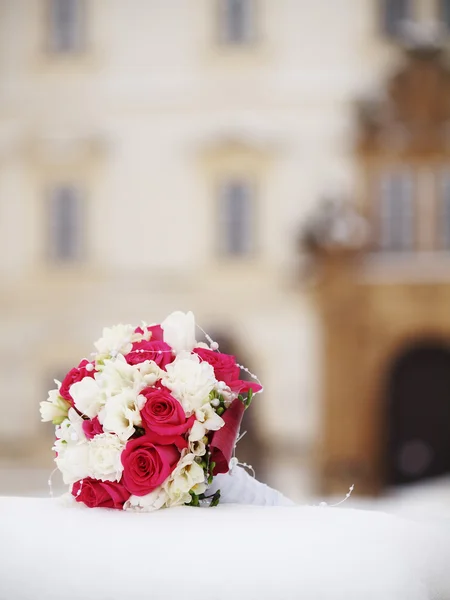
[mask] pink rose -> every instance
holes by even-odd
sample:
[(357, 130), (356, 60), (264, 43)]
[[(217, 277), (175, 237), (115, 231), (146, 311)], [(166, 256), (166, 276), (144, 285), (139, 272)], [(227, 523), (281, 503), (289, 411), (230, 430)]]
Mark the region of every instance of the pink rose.
[(92, 419), (88, 419), (83, 421), (82, 426), (83, 431), (85, 435), (88, 439), (91, 439), (97, 435), (103, 433), (103, 428), (99, 421), (97, 416)]
[(188, 447), (188, 443), (186, 439), (179, 435), (166, 435), (162, 436), (154, 432), (148, 431), (145, 435), (148, 441), (150, 441), (156, 445), (167, 445), (172, 444), (176, 446), (180, 452)]
[(178, 436), (187, 432), (192, 426), (195, 419), (195, 414), (188, 419), (179, 401), (174, 398), (166, 388), (162, 387), (160, 388), (148, 387), (140, 393), (146, 398), (146, 402), (141, 411), (141, 415), (144, 426), (147, 433), (151, 431), (162, 436)]
[[(163, 331), (160, 325), (155, 325), (153, 326), (147, 327), (147, 330), (151, 332), (151, 334), (150, 341), (154, 342), (155, 341), (163, 341)], [(140, 327), (135, 328), (135, 333), (137, 333), (144, 334), (144, 330)]]
[(75, 483), (72, 487), (72, 494), (75, 498), (77, 502), (82, 502), (90, 508), (100, 507), (107, 508), (122, 509), (124, 504), (129, 498), (131, 494), (127, 491), (121, 483), (106, 481), (105, 482), (90, 478), (86, 478)]
[(125, 487), (131, 494), (139, 496), (147, 495), (167, 479), (176, 466), (180, 458), (180, 452), (174, 443), (160, 445), (153, 442), (150, 437), (146, 435), (138, 438), (129, 440), (122, 452), (121, 459), (124, 468), (122, 480)]
[(257, 383), (244, 380), (235, 380), (228, 384), (231, 390), (236, 393), (246, 395), (250, 389), (251, 389), (254, 394), (262, 390), (262, 386)]
[(94, 377), (95, 372), (95, 368), (89, 371), (85, 368), (89, 363), (93, 367), (95, 366), (87, 360), (83, 359), (78, 366), (70, 370), (65, 377), (62, 382), (59, 392), (60, 396), (64, 398), (67, 401), (73, 406), (73, 401), (72, 397), (70, 393), (70, 388), (73, 383), (78, 382), (87, 377)]
[(245, 409), (244, 403), (240, 399), (235, 399), (224, 413), (222, 417), (224, 421), (224, 426), (220, 429), (212, 434), (210, 443), (211, 461), (216, 464), (213, 474), (226, 473), (229, 471), (229, 465), (232, 457), (241, 423)]
[(228, 386), (231, 381), (239, 379), (240, 369), (236, 364), (236, 360), (234, 356), (217, 352), (202, 348), (195, 348), (193, 351), (204, 361), (208, 362), (213, 367), (216, 379), (225, 382)]
[(172, 362), (175, 358), (169, 345), (162, 341), (154, 341), (152, 340), (148, 341), (142, 340), (144, 341), (133, 343), (131, 351), (125, 357), (128, 364), (135, 365), (148, 360), (153, 361), (164, 370), (167, 364)]

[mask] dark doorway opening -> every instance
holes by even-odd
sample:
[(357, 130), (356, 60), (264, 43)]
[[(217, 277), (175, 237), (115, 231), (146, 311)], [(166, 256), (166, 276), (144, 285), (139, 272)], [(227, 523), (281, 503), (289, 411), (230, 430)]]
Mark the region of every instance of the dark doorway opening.
[(386, 476), (388, 485), (398, 485), (441, 476), (450, 472), (450, 349), (437, 343), (423, 343), (416, 345), (400, 355), (393, 365), (388, 382), (388, 411)]

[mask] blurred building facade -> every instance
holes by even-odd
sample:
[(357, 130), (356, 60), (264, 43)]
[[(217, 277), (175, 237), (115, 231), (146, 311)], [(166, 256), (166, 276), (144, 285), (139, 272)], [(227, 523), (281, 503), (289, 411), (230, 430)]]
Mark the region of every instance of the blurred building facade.
[(331, 218), (329, 207), (309, 230), (308, 242), (317, 261), (317, 299), (324, 326), (323, 370), (325, 415), (323, 424), (322, 479), (328, 491), (340, 490), (349, 478), (357, 481), (360, 490), (373, 494), (387, 485), (405, 484), (450, 474), (450, 274), (449, 247), (450, 70), (445, 50), (426, 36), (405, 50), (403, 63), (387, 82), (382, 100), (361, 106), (356, 156), (363, 181), (358, 204), (359, 216), (335, 204)]
[[(5, 462), (45, 464), (52, 432), (39, 423), (38, 404), (53, 381), (89, 352), (103, 325), (161, 319), (173, 309), (193, 310), (203, 328), (224, 341), (264, 381), (265, 391), (253, 408), (252, 447), (245, 459), (261, 463), (269, 481), (297, 497), (314, 491), (330, 467), (341, 472), (334, 491), (360, 472), (353, 467), (362, 437), (374, 435), (369, 423), (349, 451), (345, 434), (328, 443), (326, 420), (334, 414), (334, 426), (348, 433), (347, 411), (356, 407), (331, 392), (329, 365), (326, 335), (333, 333), (339, 354), (339, 339), (349, 336), (352, 303), (339, 313), (340, 329), (331, 329), (321, 309), (333, 293), (318, 298), (301, 279), (297, 236), (308, 216), (326, 195), (363, 201), (367, 196), (365, 154), (354, 149), (360, 129), (356, 107), (378, 100), (391, 76), (406, 61), (402, 40), (408, 19), (410, 38), (435, 30), (426, 23), (450, 24), (449, 3), (437, 1), (305, 0), (0, 0), (0, 215), (1, 284), (0, 393), (3, 417), (0, 423), (0, 456)], [(417, 261), (396, 263), (402, 278), (417, 277)], [(393, 248), (390, 241), (383, 250), (412, 252), (411, 236), (399, 227), (409, 247)], [(386, 152), (391, 153), (401, 132), (394, 125)], [(399, 220), (412, 219), (406, 200)], [(445, 278), (446, 258), (443, 247), (441, 275)], [(357, 399), (347, 374), (348, 395)], [(386, 223), (398, 219), (389, 213)]]

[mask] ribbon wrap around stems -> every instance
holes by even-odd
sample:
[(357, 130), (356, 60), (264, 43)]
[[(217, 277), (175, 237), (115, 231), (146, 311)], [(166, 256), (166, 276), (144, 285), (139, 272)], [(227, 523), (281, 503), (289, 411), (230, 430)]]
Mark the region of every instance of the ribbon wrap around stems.
[(222, 417), (225, 423), (224, 426), (213, 434), (210, 444), (211, 454), (211, 461), (215, 463), (215, 467), (213, 473), (215, 475), (228, 472), (230, 463), (245, 409), (245, 405), (240, 399), (236, 398), (225, 412)]

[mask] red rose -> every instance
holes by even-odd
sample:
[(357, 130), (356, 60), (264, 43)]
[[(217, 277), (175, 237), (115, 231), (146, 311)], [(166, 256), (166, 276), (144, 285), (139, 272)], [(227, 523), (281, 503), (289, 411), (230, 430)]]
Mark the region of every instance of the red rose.
[[(152, 333), (151, 334), (150, 341), (162, 341), (164, 340), (163, 335), (163, 331), (160, 325), (155, 325), (153, 326), (147, 327), (147, 330)], [(135, 333), (137, 333), (144, 334), (144, 330), (140, 327), (139, 327), (135, 329)]]
[(121, 483), (106, 481), (100, 481), (89, 477), (75, 483), (72, 487), (72, 494), (75, 498), (77, 502), (82, 502), (90, 508), (100, 507), (107, 508), (122, 509), (124, 504), (129, 498), (131, 494), (127, 491)]
[(131, 494), (139, 496), (147, 495), (167, 479), (176, 466), (180, 458), (180, 453), (175, 444), (157, 445), (146, 435), (138, 438), (129, 440), (122, 452), (121, 459), (124, 468), (122, 480), (125, 487)]
[(59, 392), (60, 396), (64, 398), (67, 401), (73, 406), (73, 401), (72, 397), (70, 393), (70, 388), (73, 383), (80, 381), (86, 377), (94, 377), (95, 372), (95, 368), (89, 371), (86, 368), (87, 365), (92, 365), (94, 367), (94, 365), (85, 359), (83, 359), (78, 366), (70, 370), (63, 380)]
[(257, 383), (244, 380), (235, 380), (228, 384), (231, 390), (236, 393), (245, 395), (251, 389), (254, 394), (262, 390), (262, 386)]
[(103, 433), (103, 428), (99, 421), (97, 416), (92, 419), (83, 420), (82, 427), (84, 433), (87, 438), (91, 439), (97, 435)]
[(140, 392), (147, 399), (145, 404), (141, 410), (141, 416), (147, 433), (150, 431), (163, 436), (181, 435), (187, 432), (192, 426), (195, 419), (194, 414), (188, 419), (179, 401), (174, 398), (166, 388), (157, 388), (149, 387)]
[(156, 445), (175, 445), (180, 452), (188, 447), (188, 443), (186, 439), (179, 435), (166, 435), (162, 436), (158, 434), (151, 431), (147, 431), (145, 435), (148, 441), (150, 441)]
[(172, 362), (175, 358), (169, 345), (162, 341), (144, 341), (133, 343), (131, 351), (125, 357), (128, 364), (135, 365), (148, 360), (153, 361), (164, 370), (167, 364)]
[(211, 461), (216, 464), (213, 474), (226, 473), (229, 471), (229, 466), (245, 409), (244, 403), (240, 399), (235, 399), (223, 414), (224, 426), (220, 429), (212, 434), (210, 445), (211, 457)]
[(202, 360), (208, 362), (213, 367), (216, 379), (225, 382), (228, 386), (231, 381), (239, 379), (240, 369), (236, 364), (236, 360), (234, 356), (217, 352), (202, 348), (195, 348), (194, 351)]

